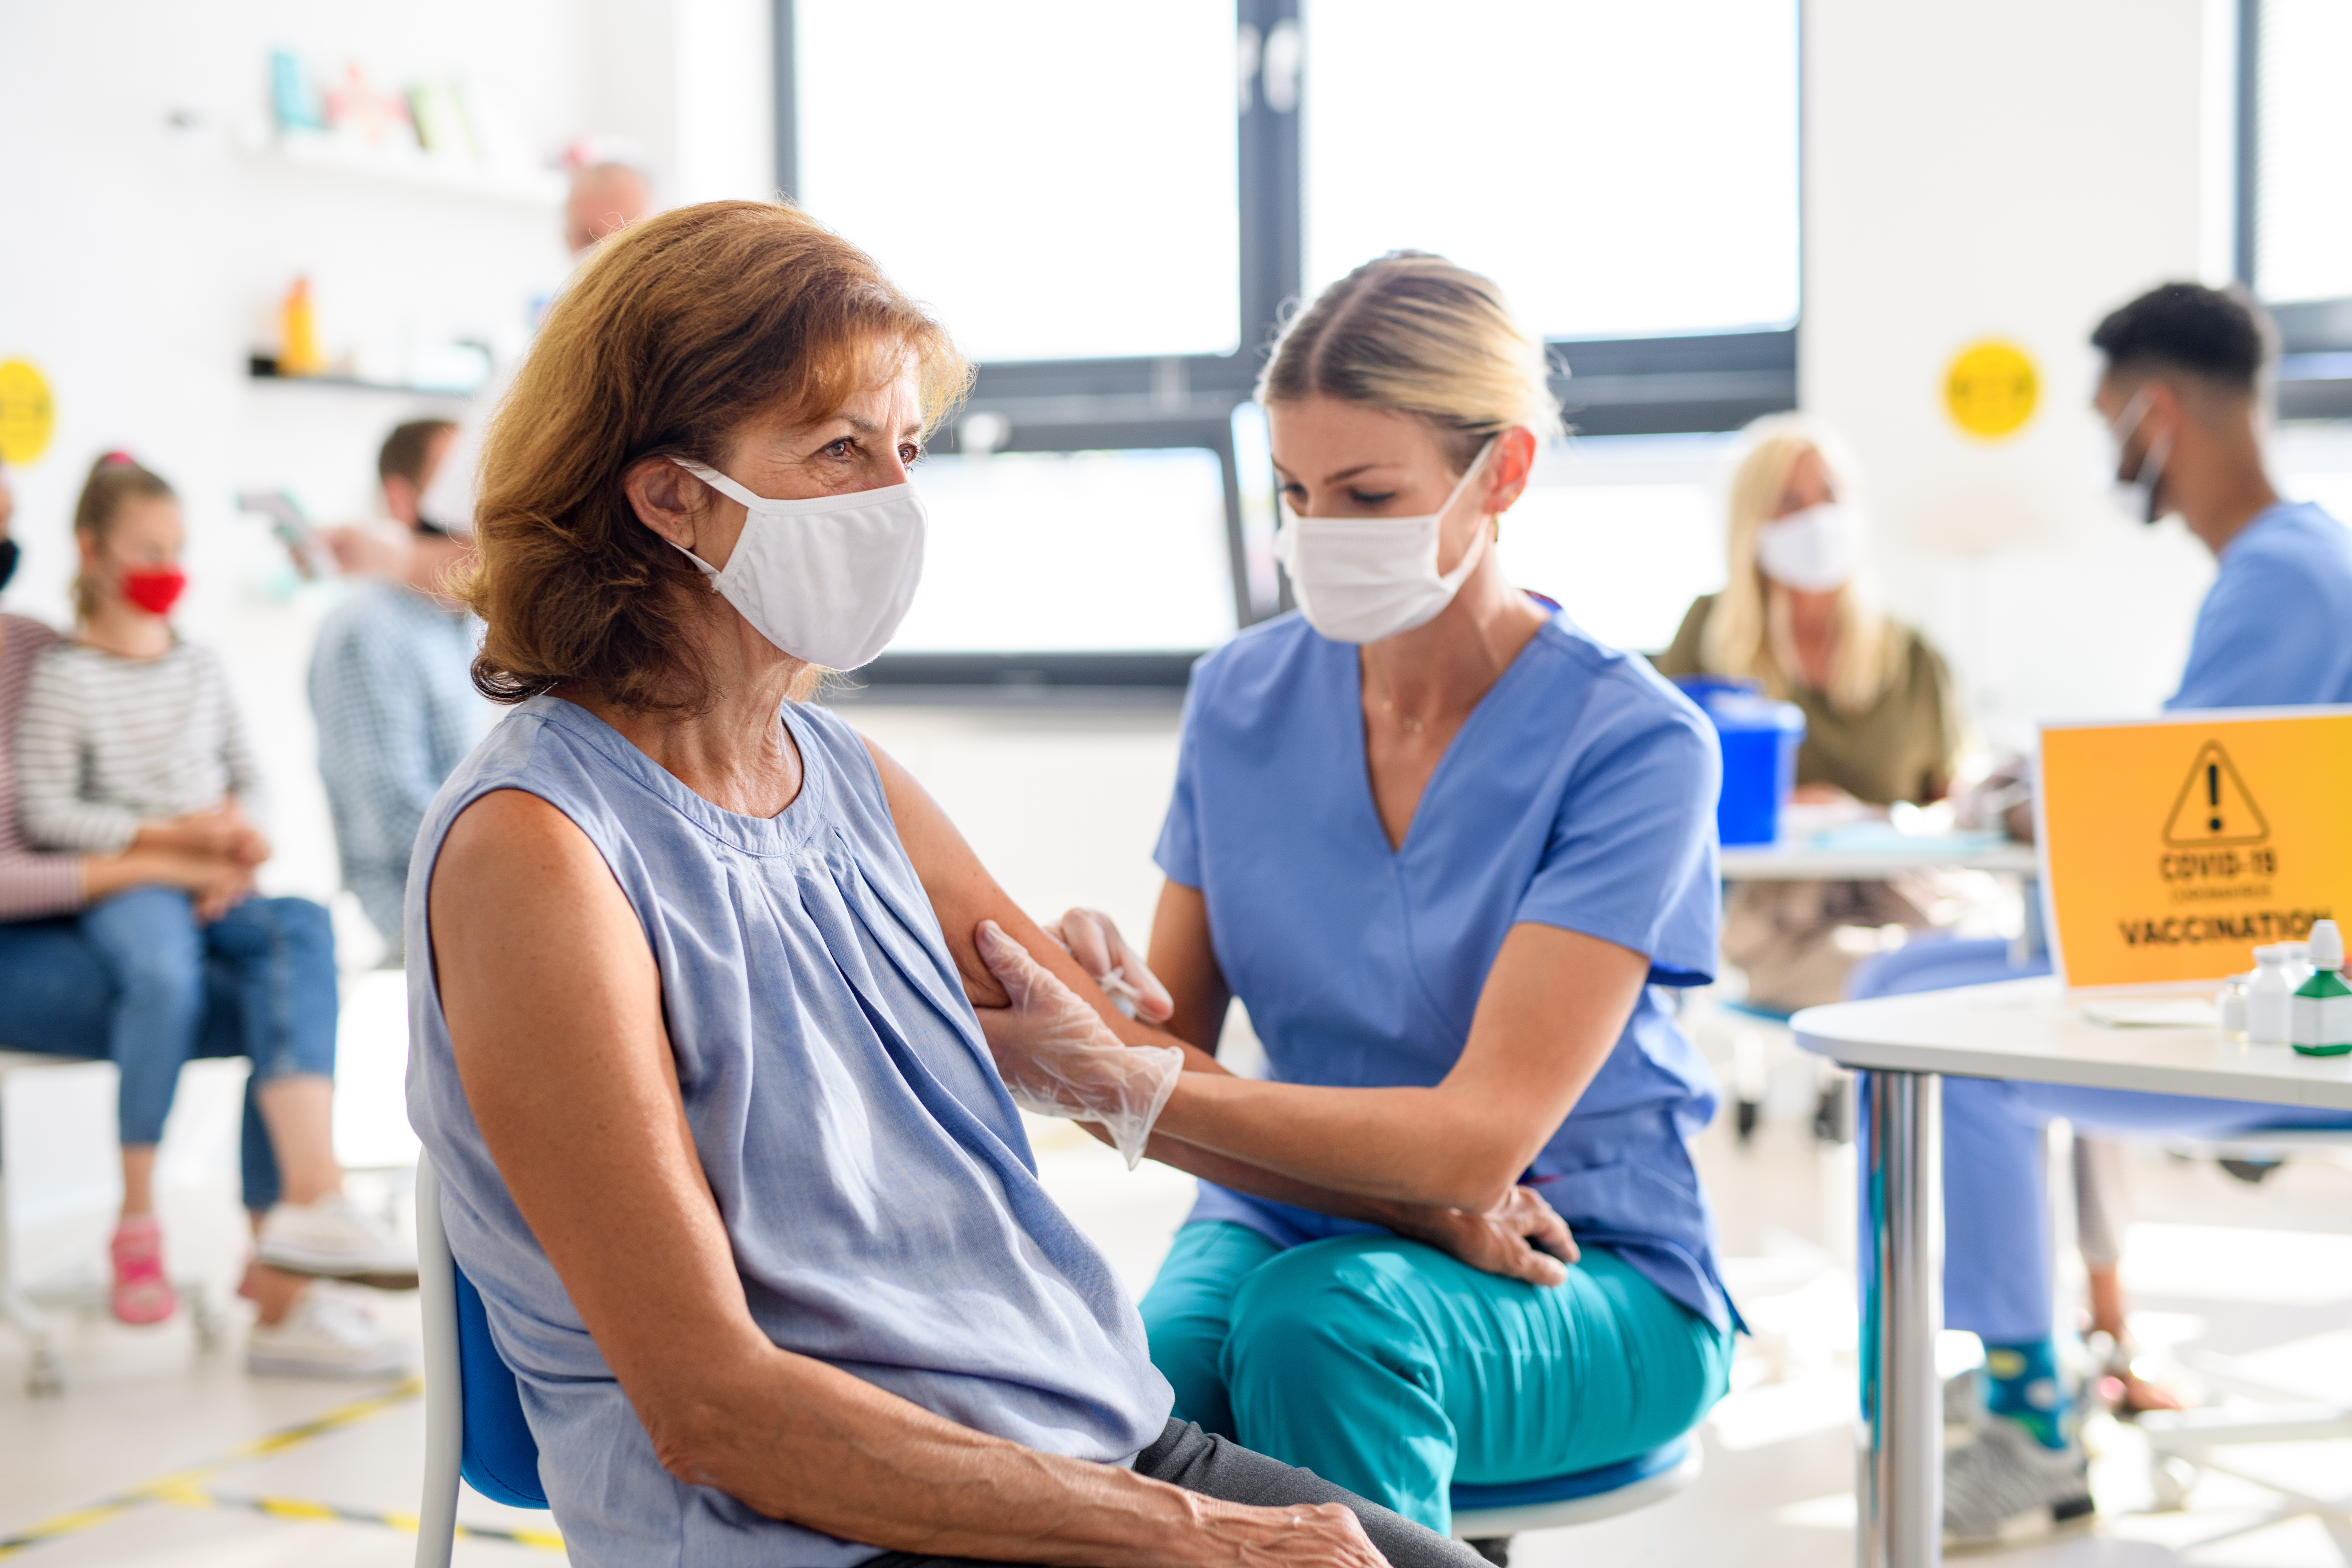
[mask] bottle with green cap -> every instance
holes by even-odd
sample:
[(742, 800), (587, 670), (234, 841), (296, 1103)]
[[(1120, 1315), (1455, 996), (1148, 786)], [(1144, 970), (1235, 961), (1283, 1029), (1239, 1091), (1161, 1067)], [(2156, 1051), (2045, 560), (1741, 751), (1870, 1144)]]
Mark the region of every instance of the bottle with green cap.
[(2352, 1054), (2352, 986), (2347, 986), (2342, 974), (2346, 955), (2338, 927), (2333, 920), (2315, 921), (2308, 936), (2308, 958), (2314, 972), (2295, 991), (2291, 1002), (2291, 1043), (2297, 1053), (2318, 1056)]

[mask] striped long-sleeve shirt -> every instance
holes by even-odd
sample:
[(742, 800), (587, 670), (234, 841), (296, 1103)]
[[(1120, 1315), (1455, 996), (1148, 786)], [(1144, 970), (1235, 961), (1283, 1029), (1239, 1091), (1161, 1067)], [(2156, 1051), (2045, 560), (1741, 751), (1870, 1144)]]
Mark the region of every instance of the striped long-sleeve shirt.
[(61, 914), (79, 908), (85, 900), (82, 860), (79, 855), (37, 851), (23, 834), (16, 807), (16, 772), (10, 749), (26, 689), (40, 657), (58, 642), (57, 633), (38, 622), (15, 616), (0, 616), (0, 921), (27, 920)]
[(212, 810), (233, 795), (257, 823), (262, 816), (258, 770), (220, 663), (208, 650), (177, 641), (162, 658), (134, 660), (81, 646), (59, 645), (42, 656), (26, 692), (16, 736), (17, 808), (27, 837), (40, 847), (104, 854), (128, 848), (143, 821)]

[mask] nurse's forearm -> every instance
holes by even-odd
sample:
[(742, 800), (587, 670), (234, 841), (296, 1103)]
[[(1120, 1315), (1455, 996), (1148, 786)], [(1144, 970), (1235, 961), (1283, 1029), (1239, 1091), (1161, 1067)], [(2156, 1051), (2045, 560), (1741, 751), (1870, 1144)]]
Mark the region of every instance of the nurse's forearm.
[(1357, 1198), (1486, 1211), (1499, 1203), (1541, 1145), (1546, 1128), (1515, 1138), (1495, 1103), (1442, 1088), (1342, 1089), (1275, 1083), (1187, 1070), (1155, 1125), (1156, 1134), (1277, 1178)]
[(1421, 1229), (1408, 1211), (1424, 1206), (1373, 1198), (1325, 1187), (1155, 1131), (1146, 1149), (1148, 1157), (1227, 1188), (1336, 1217), (1406, 1229)]

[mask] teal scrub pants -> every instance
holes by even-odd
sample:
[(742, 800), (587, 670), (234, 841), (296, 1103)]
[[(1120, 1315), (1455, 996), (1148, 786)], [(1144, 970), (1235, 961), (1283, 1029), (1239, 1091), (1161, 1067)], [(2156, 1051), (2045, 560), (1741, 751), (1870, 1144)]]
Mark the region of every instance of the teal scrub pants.
[(1321, 1477), (1443, 1534), (1449, 1531), (1451, 1483), (1500, 1484), (1545, 1479), (1622, 1462), (1693, 1428), (1727, 1388), (1732, 1337), (1671, 1299), (1621, 1258), (1589, 1249), (1560, 1287), (1539, 1287), (1482, 1272), (1427, 1246), (1386, 1235), (1339, 1237), (1287, 1249), (1246, 1226), (1223, 1221), (1185, 1226), (1141, 1305), (1153, 1361), (1175, 1389), (1175, 1416)]

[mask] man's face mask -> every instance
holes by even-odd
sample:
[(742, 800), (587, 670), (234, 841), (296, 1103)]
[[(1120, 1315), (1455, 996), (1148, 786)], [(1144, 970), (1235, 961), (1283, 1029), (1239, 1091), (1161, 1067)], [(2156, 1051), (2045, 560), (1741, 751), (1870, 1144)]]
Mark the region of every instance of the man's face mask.
[(2109, 493), (2111, 501), (2126, 518), (2151, 526), (2160, 519), (2158, 486), (2171, 443), (2168, 436), (2158, 438), (2145, 451), (2132, 475), (2126, 477), (2122, 472), (2132, 437), (2145, 420), (2149, 405), (2151, 388), (2145, 386), (2133, 397), (2108, 433), (2112, 447)]

